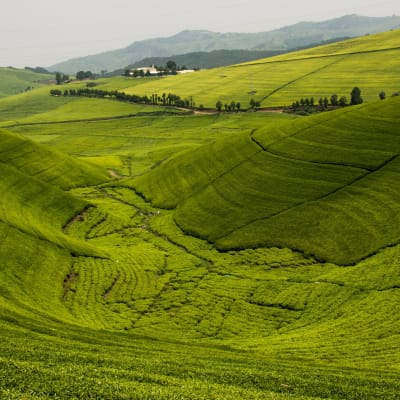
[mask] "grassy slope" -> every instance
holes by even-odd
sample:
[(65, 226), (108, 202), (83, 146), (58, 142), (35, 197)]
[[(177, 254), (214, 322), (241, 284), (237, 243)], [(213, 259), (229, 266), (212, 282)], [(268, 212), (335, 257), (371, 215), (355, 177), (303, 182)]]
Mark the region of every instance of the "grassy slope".
[(268, 129), (262, 128), (252, 133), (240, 135), (230, 141), (221, 141), (170, 161), (134, 182), (134, 186), (157, 206), (169, 208), (176, 207), (175, 220), (186, 231), (214, 242), (223, 249), (257, 246), (280, 246), (294, 248), (327, 260), (343, 264), (352, 263), (388, 245), (398, 243), (400, 236), (398, 229), (397, 187), (391, 183), (397, 179), (400, 144), (398, 133), (398, 98), (387, 101), (325, 114)]
[[(353, 267), (341, 268), (331, 264), (320, 264), (288, 250), (266, 249), (219, 253), (205, 242), (184, 235), (174, 224), (171, 212), (154, 210), (132, 191), (123, 187), (117, 181), (107, 188), (77, 189), (73, 193), (96, 202), (97, 208), (67, 230), (72, 237), (86, 237), (91, 245), (108, 248), (109, 259), (75, 257), (41, 242), (36, 243), (37, 261), (26, 271), (24, 259), (13, 257), (1, 272), (0, 300), (1, 358), (2, 395), (11, 398), (45, 398), (51, 396), (82, 399), (103, 397), (124, 398), (270, 399), (343, 398), (366, 399), (395, 399), (398, 392), (399, 350), (398, 325), (398, 267), (399, 247), (390, 249)], [(0, 251), (15, 249), (21, 238), (12, 234)], [(29, 255), (30, 242), (26, 242), (17, 253)]]
[(39, 74), (31, 71), (12, 68), (4, 68), (0, 67), (0, 98), (7, 97), (7, 96), (16, 94), (27, 89), (28, 87), (33, 88), (38, 88), (42, 86), (46, 82), (52, 79), (52, 76), (47, 74)]
[[(348, 97), (354, 86), (360, 86), (365, 100), (370, 101), (377, 99), (379, 93), (383, 90), (388, 94), (398, 91), (400, 83), (398, 79), (399, 72), (400, 30), (368, 36), (321, 47), (301, 51), (245, 64), (208, 70), (189, 75), (147, 80), (133, 80), (133, 87), (124, 89), (127, 93), (145, 94), (173, 92), (183, 97), (193, 97), (197, 105), (202, 105), (214, 108), (217, 100), (230, 104), (232, 100), (241, 102), (243, 108), (247, 108), (251, 98), (261, 101), (262, 106), (276, 106), (289, 105), (303, 97), (329, 97), (334, 94)], [(257, 92), (254, 96), (248, 93), (254, 90)]]
[[(66, 97), (62, 96), (58, 97), (50, 96), (49, 91), (53, 86), (43, 88), (19, 95), (15, 96), (11, 96), (0, 100), (0, 104), (1, 126), (7, 127), (24, 124), (30, 124), (50, 122), (57, 122), (80, 121), (102, 119), (114, 119), (124, 116), (128, 117), (133, 116), (139, 113), (153, 113), (167, 111), (165, 108), (157, 107), (149, 107), (145, 105), (136, 105), (108, 100), (92, 99), (88, 98)], [(68, 89), (84, 86), (81, 84), (73, 84), (69, 85), (64, 85), (61, 89)]]
[[(0, 396), (8, 399), (89, 398), (138, 399), (374, 399), (395, 400), (400, 390), (399, 275), (400, 246), (395, 245), (347, 268), (320, 262), (287, 249), (266, 248), (219, 252), (207, 242), (184, 234), (175, 223), (176, 216), (194, 218), (194, 208), (183, 208), (214, 183), (214, 191), (195, 207), (231, 207), (238, 209), (247, 202), (260, 218), (257, 200), (268, 194), (266, 204), (274, 208), (278, 199), (293, 204), (295, 190), (305, 201), (365, 174), (369, 189), (385, 183), (386, 191), (379, 191), (379, 200), (389, 202), (396, 189), (389, 177), (397, 181), (395, 160), (377, 171), (381, 164), (398, 153), (398, 99), (289, 122), (286, 116), (255, 114), (208, 116), (144, 116), (122, 119), (112, 119), (119, 111), (112, 102), (78, 102), (86, 119), (101, 111), (89, 112), (90, 104), (96, 104), (111, 117), (108, 121), (67, 122), (71, 112), (79, 113), (61, 98), (51, 98), (46, 94), (35, 97), (44, 107), (36, 106), (32, 94), (30, 107), (21, 117), (43, 119), (40, 125), (14, 124), (13, 130), (58, 150), (97, 162), (98, 169), (4, 132), (0, 181), (6, 195), (1, 200), (0, 251)], [(106, 168), (111, 168), (125, 177), (99, 186)], [(139, 189), (160, 206), (178, 207), (177, 211), (152, 208), (132, 188)], [(90, 203), (94, 206), (62, 231), (66, 221)], [(399, 224), (391, 221), (385, 234), (374, 237), (386, 241)], [(376, 217), (385, 213), (365, 198), (363, 210), (374, 210)], [(208, 216), (203, 228), (227, 226)], [(369, 229), (383, 221), (363, 219)], [(231, 212), (222, 214), (229, 223), (237, 223)], [(59, 156), (68, 167), (59, 169), (55, 162)], [(75, 186), (68, 195), (60, 189)], [(104, 258), (89, 257), (94, 251)], [(131, 179), (151, 169), (148, 175)], [(2, 121), (13, 120), (7, 113)]]
[(24, 233), (69, 249), (78, 253), (94, 253), (80, 243), (70, 239), (61, 232), (62, 228), (76, 215), (88, 207), (88, 203), (65, 193), (62, 189), (69, 189), (73, 187), (100, 183), (108, 181), (107, 174), (97, 167), (56, 152), (52, 152), (26, 139), (1, 130), (0, 156), (1, 155), (0, 167), (2, 178), (0, 182), (2, 196), (0, 200), (0, 221), (11, 229), (16, 229)]

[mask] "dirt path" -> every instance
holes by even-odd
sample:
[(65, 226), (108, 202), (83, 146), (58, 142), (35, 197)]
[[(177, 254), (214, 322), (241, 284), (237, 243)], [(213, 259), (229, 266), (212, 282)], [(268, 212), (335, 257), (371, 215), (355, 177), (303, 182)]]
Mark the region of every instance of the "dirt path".
[(122, 176), (118, 174), (118, 173), (113, 170), (110, 169), (108, 170), (107, 171), (111, 177), (118, 179), (122, 178)]
[(83, 221), (87, 213), (92, 207), (93, 206), (87, 206), (83, 211), (72, 218), (64, 225), (62, 229), (64, 233), (67, 232), (68, 228), (73, 224), (76, 222), (81, 221)]

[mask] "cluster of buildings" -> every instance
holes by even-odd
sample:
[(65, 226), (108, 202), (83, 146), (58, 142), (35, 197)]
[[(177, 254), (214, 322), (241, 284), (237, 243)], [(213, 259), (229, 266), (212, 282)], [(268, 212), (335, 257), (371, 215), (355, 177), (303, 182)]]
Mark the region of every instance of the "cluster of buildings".
[[(153, 65), (149, 67), (144, 67), (136, 68), (133, 70), (129, 70), (128, 74), (126, 74), (133, 77), (144, 76), (159, 76), (161, 72), (162, 73), (166, 73), (162, 70), (159, 70)], [(177, 70), (173, 73), (179, 75), (183, 74), (192, 73), (196, 71), (192, 69), (184, 69), (182, 70)]]

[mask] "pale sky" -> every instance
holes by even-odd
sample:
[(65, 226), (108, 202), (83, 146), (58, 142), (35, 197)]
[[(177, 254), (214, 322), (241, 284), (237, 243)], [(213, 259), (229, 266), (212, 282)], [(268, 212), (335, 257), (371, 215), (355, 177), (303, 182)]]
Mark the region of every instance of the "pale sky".
[(346, 14), (357, 14), (367, 16), (383, 16), (400, 15), (400, 0), (377, 1), (363, 0), (207, 0), (137, 0), (70, 0), (63, 2), (51, 0), (1, 0), (3, 4), (0, 13), (0, 66), (42, 66), (46, 67), (68, 59), (125, 47), (136, 41), (149, 38), (170, 36), (186, 29), (203, 29), (218, 32), (256, 32), (267, 31), (302, 21), (320, 21), (342, 16)]

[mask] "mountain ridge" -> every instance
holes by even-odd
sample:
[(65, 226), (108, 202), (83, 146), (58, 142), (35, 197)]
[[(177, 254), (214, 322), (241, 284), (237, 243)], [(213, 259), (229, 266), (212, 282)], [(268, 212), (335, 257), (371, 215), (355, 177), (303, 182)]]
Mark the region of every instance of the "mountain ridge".
[(142, 59), (156, 56), (165, 57), (199, 51), (228, 50), (286, 50), (333, 38), (346, 36), (353, 37), (380, 32), (400, 27), (400, 17), (394, 15), (390, 17), (366, 17), (353, 14), (320, 22), (301, 22), (270, 31), (251, 33), (218, 33), (205, 30), (184, 30), (172, 36), (137, 41), (124, 48), (72, 59), (52, 65), (48, 69), (54, 71), (61, 71), (67, 73), (74, 73), (80, 70), (90, 70), (94, 72), (109, 71), (123, 68)]

